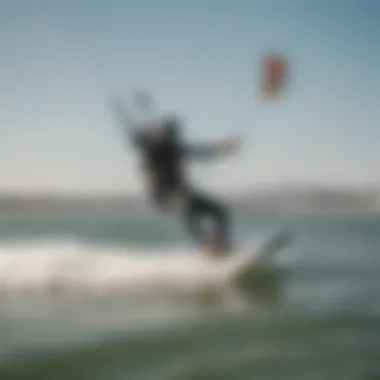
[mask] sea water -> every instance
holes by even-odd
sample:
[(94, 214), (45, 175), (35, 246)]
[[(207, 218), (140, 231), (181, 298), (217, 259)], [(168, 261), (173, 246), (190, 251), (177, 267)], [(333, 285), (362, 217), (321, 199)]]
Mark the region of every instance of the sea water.
[(202, 256), (188, 241), (176, 218), (143, 211), (83, 211), (12, 213), (0, 215), (0, 379), (253, 379), (374, 379), (380, 375), (380, 218), (373, 215), (304, 215), (258, 214), (246, 208), (237, 212), (235, 231), (239, 241), (253, 240), (263, 232), (285, 227), (294, 237), (292, 245), (276, 257), (273, 270), (256, 275), (246, 287), (215, 286), (210, 292), (210, 283), (216, 284), (221, 278), (214, 266), (206, 264)]

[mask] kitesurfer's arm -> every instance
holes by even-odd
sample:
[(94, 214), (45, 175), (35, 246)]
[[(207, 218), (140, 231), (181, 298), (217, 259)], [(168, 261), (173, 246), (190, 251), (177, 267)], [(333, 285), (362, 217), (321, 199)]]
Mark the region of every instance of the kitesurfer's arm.
[(184, 153), (186, 157), (193, 158), (205, 159), (207, 160), (226, 156), (236, 152), (240, 148), (241, 144), (241, 139), (234, 137), (228, 138), (220, 142), (212, 144), (188, 145), (184, 146)]

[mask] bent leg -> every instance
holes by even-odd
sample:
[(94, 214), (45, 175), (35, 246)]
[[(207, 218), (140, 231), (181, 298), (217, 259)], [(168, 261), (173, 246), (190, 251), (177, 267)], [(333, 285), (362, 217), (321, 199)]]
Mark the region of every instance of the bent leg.
[[(187, 196), (185, 202), (185, 218), (188, 229), (195, 239), (202, 244), (211, 244), (216, 245), (218, 251), (224, 254), (231, 250), (230, 223), (230, 212), (227, 207), (220, 202), (214, 199), (195, 192), (187, 193)], [(211, 235), (206, 233), (202, 227), (202, 223), (206, 217), (211, 218), (214, 226), (215, 232), (212, 237)]]

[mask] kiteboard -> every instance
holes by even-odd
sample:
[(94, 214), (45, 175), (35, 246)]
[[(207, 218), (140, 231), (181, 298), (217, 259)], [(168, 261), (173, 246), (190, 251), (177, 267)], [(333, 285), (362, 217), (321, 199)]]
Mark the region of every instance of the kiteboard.
[(226, 259), (224, 269), (229, 280), (233, 282), (243, 280), (261, 266), (273, 263), (274, 256), (289, 245), (291, 241), (291, 237), (289, 234), (282, 231), (278, 231), (271, 234), (261, 242), (253, 247), (249, 247), (237, 252)]

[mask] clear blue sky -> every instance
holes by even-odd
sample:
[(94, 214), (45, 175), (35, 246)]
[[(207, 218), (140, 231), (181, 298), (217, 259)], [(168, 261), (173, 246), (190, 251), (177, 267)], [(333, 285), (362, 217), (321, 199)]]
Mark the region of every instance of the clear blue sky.
[[(257, 184), (290, 181), (357, 183), (380, 181), (380, 47), (380, 3), (376, 0), (259, 0), (208, 0), (70, 1), (4, 0), (0, 6), (0, 188), (53, 189), (63, 191), (135, 191), (142, 186), (134, 168), (135, 158), (121, 144), (116, 126), (106, 107), (105, 98), (108, 93), (141, 87), (153, 90), (159, 112), (177, 111), (186, 121), (187, 134), (193, 141), (212, 140), (231, 133), (239, 133), (247, 140), (242, 154), (228, 162), (197, 166), (194, 176), (199, 184), (207, 177), (206, 186), (213, 188), (225, 187), (233, 189), (253, 187)], [(280, 50), (290, 58), (292, 75), (284, 100), (264, 104), (258, 96), (258, 61), (267, 50)]]

